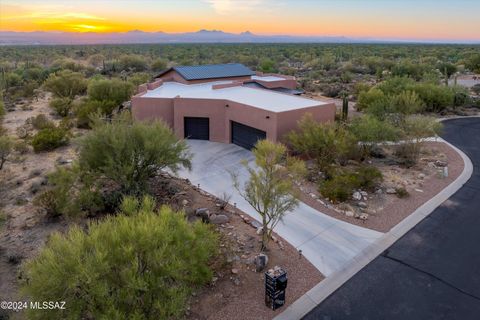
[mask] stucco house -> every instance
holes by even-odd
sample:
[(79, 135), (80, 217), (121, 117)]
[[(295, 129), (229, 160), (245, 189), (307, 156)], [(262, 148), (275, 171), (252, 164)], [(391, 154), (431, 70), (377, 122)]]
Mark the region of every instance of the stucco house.
[(334, 121), (335, 105), (299, 96), (301, 91), (297, 90), (297, 83), (294, 77), (275, 74), (265, 74), (254, 72), (242, 64), (219, 64), (215, 65), (183, 66), (173, 67), (159, 74), (153, 82), (139, 86), (138, 92), (132, 99), (132, 112), (135, 120), (162, 119), (169, 125), (179, 137), (208, 140), (225, 143), (233, 143), (249, 149), (260, 139), (281, 140), (286, 133), (296, 128), (298, 122), (305, 113), (310, 113), (317, 121)]

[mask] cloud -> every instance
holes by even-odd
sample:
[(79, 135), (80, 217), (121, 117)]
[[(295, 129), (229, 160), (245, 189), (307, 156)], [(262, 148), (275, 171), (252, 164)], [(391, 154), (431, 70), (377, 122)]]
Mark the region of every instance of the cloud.
[(239, 12), (246, 12), (253, 11), (258, 8), (265, 4), (266, 0), (203, 0), (208, 4), (219, 14), (224, 15)]

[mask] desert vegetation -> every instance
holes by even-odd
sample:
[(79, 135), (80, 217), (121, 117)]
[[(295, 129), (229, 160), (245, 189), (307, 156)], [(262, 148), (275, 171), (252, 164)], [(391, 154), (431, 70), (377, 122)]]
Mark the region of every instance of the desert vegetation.
[[(479, 85), (468, 88), (455, 85), (455, 77), (480, 72), (479, 46), (469, 45), (413, 45), (239, 44), (217, 45), (178, 44), (171, 45), (25, 46), (0, 46), (0, 248), (8, 258), (0, 267), (9, 277), (0, 286), (13, 297), (21, 286), (21, 293), (37, 300), (50, 300), (52, 295), (61, 296), (69, 305), (68, 312), (55, 314), (60, 318), (177, 318), (187, 315), (192, 294), (217, 281), (239, 287), (238, 269), (247, 268), (257, 250), (271, 249), (272, 230), (284, 214), (303, 200), (300, 179), (306, 175), (318, 194), (332, 204), (338, 205), (378, 191), (387, 178), (379, 163), (394, 162), (394, 166), (407, 170), (420, 166), (426, 150), (425, 139), (438, 134), (441, 126), (435, 121), (438, 115), (479, 112)], [(244, 224), (251, 228), (249, 218), (233, 216), (227, 193), (222, 200), (211, 198), (194, 187), (165, 173), (191, 167), (188, 146), (162, 122), (138, 123), (131, 121), (129, 100), (139, 85), (172, 65), (241, 62), (254, 70), (295, 75), (306, 95), (316, 98), (331, 98), (347, 106), (336, 123), (320, 124), (307, 116), (299, 123), (299, 128), (284, 138), (281, 145), (261, 140), (255, 150), (256, 168), (248, 167), (250, 178), (246, 185), (236, 185), (243, 196), (263, 217), (261, 243), (254, 232), (242, 230)], [(243, 224), (235, 230), (206, 225), (203, 221), (222, 225), (234, 217)], [(405, 186), (395, 185), (391, 188), (398, 198), (409, 197)], [(31, 313), (30, 318), (54, 318), (53, 314)], [(348, 114), (348, 102), (355, 107), (356, 115)], [(286, 247), (285, 252), (296, 255), (295, 249)], [(282, 255), (270, 250), (271, 259)]]

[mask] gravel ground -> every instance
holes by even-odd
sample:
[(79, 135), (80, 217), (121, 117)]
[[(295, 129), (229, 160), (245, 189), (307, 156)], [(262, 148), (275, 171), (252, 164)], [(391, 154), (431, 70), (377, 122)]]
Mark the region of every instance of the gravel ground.
[[(446, 144), (442, 142), (427, 142), (425, 145), (426, 149), (434, 150), (438, 154), (444, 154), (447, 160), (449, 174), (447, 178), (438, 178), (430, 169), (430, 173), (417, 185), (413, 184), (408, 187), (410, 194), (408, 198), (401, 199), (393, 195), (384, 195), (378, 200), (373, 200), (379, 207), (375, 214), (370, 214), (367, 220), (363, 220), (353, 217), (348, 217), (344, 213), (333, 210), (331, 206), (327, 207), (307, 194), (302, 195), (302, 201), (316, 209), (335, 218), (357, 225), (382, 232), (386, 232), (396, 225), (400, 222), (417, 208), (434, 196), (456, 179), (462, 171), (464, 165), (460, 156), (451, 148)], [(416, 172), (426, 172), (421, 170), (417, 168)], [(424, 192), (415, 191), (416, 188)]]

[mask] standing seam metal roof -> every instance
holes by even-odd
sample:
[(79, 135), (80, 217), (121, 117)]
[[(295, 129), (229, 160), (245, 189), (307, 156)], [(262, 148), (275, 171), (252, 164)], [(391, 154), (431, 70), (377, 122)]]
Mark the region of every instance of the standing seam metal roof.
[(238, 63), (231, 63), (227, 64), (200, 65), (194, 66), (176, 66), (172, 68), (187, 80), (192, 80), (209, 79), (231, 77), (250, 76), (256, 74), (252, 70), (242, 64)]

